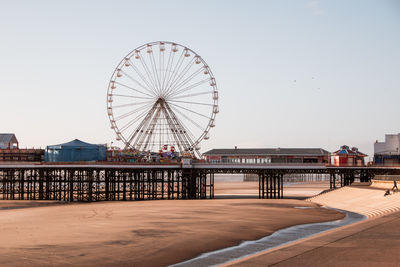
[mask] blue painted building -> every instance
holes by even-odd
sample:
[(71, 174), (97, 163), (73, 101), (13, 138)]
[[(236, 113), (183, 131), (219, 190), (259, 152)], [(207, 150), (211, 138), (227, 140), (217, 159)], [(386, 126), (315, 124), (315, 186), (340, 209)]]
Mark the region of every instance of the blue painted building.
[(104, 145), (90, 144), (76, 139), (67, 143), (56, 145), (47, 146), (45, 152), (45, 162), (68, 162), (91, 161), (106, 161), (106, 146)]

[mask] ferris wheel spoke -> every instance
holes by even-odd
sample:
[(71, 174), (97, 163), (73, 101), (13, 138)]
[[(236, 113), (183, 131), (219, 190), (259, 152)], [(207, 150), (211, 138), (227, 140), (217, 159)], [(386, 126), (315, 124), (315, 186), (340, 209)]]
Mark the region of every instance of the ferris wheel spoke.
[(182, 128), (178, 121), (176, 120), (174, 115), (168, 108), (164, 108), (163, 111), (167, 121), (171, 128), (171, 132), (174, 137), (175, 140), (176, 138), (177, 143), (182, 142), (183, 145), (183, 140), (177, 140), (181, 138), (178, 133), (183, 130), (182, 129)]
[[(150, 121), (149, 120), (144, 128), (143, 126), (144, 132), (145, 134), (140, 135), (140, 139), (139, 137), (134, 144), (141, 148), (143, 145), (146, 139), (149, 140), (150, 137), (151, 139), (152, 133), (152, 126), (153, 128), (155, 118), (156, 118), (159, 111), (159, 109), (157, 109), (156, 113), (152, 117)], [(146, 144), (143, 148), (143, 150), (146, 150)]]
[(152, 134), (151, 138), (148, 143), (148, 146), (143, 150), (152, 149), (154, 150), (154, 148), (156, 141), (157, 134), (157, 130), (154, 130), (154, 134)]
[(155, 97), (150, 98), (148, 97), (144, 97), (129, 95), (116, 94), (112, 94), (112, 96), (124, 97), (131, 98), (146, 99), (152, 99)]
[(177, 132), (174, 132), (177, 134), (178, 138), (182, 140), (182, 142), (187, 144), (187, 148), (191, 146), (193, 143), (193, 141), (191, 137), (189, 135), (194, 136), (185, 126), (176, 116), (174, 112), (170, 109), (168, 105), (166, 110), (167, 110), (170, 116), (175, 123), (181, 129)]
[[(121, 71), (122, 73), (131, 80), (137, 84), (145, 90), (149, 92), (154, 95), (154, 93), (138, 81), (124, 71), (122, 69)], [(134, 90), (139, 90), (137, 89), (136, 89)]]
[(160, 88), (158, 80), (157, 75), (156, 67), (153, 65), (152, 56), (153, 52), (150, 53), (148, 53), (148, 57), (150, 64), (149, 63), (151, 70), (150, 72), (154, 80), (155, 84), (155, 89), (158, 96), (160, 93)]
[(167, 89), (171, 87), (179, 76), (181, 72), (181, 68), (185, 59), (185, 56), (183, 56), (174, 74), (174, 75), (169, 84), (167, 88), (166, 86)]
[(124, 126), (121, 127), (120, 131), (122, 132), (126, 130), (135, 123), (145, 116), (148, 112), (146, 109), (145, 111), (144, 111), (124, 125)]
[(165, 86), (165, 88), (169, 88), (169, 87), (171, 83), (175, 78), (176, 75), (179, 70), (180, 66), (181, 66), (184, 59), (184, 50), (182, 50), (182, 52), (179, 58), (174, 66), (174, 67), (170, 76)]
[[(145, 95), (151, 97), (149, 98), (154, 98), (155, 96), (156, 95), (151, 95), (141, 91), (135, 88), (124, 84), (116, 81), (114, 81), (114, 83), (122, 86), (129, 89)], [(150, 91), (149, 91), (150, 93), (152, 92)]]
[(127, 117), (143, 109), (145, 109), (151, 106), (153, 104), (148, 104), (146, 105), (133, 110), (120, 115), (114, 119), (116, 120), (114, 121), (117, 121)]
[[(162, 129), (164, 125), (163, 124), (161, 119), (160, 118), (160, 123), (158, 125), (158, 129), (159, 133), (158, 136), (160, 145), (162, 142), (163, 144), (163, 138), (162, 140), (163, 134)], [(155, 142), (156, 136), (154, 135), (153, 141), (154, 145), (156, 141)]]
[(181, 139), (183, 139), (187, 146), (187, 147), (191, 147), (194, 142), (193, 139), (194, 139), (193, 137), (194, 135), (187, 129), (186, 128), (186, 127), (182, 125), (181, 128), (182, 126), (183, 131), (178, 133), (181, 137)]
[(182, 81), (181, 81), (174, 86), (170, 91), (169, 93), (172, 94), (177, 91), (183, 86), (187, 84), (189, 81), (193, 80), (196, 76), (202, 72), (203, 68), (201, 68), (197, 70), (188, 77)]
[(137, 74), (146, 85), (147, 86), (147, 90), (151, 91), (153, 94), (154, 92), (150, 90), (152, 88), (151, 81), (147, 80), (146, 78), (140, 70), (135, 66), (131, 60), (129, 60), (129, 61), (131, 67)]
[[(194, 142), (195, 137), (193, 133), (186, 127), (186, 125), (181, 122), (176, 116), (175, 113), (174, 115), (176, 118), (176, 119), (183, 129), (183, 133), (182, 133), (187, 141), (189, 146), (191, 146)], [(172, 110), (171, 111), (172, 113)]]
[(214, 90), (209, 90), (211, 91), (207, 91), (196, 93), (186, 95), (174, 97), (174, 99), (176, 99), (190, 97), (201, 95), (212, 94), (214, 93)]
[(184, 77), (194, 64), (193, 63), (195, 59), (195, 57), (193, 57), (187, 64), (183, 69), (179, 75), (173, 80), (168, 88), (166, 88), (166, 93), (164, 94), (168, 94), (169, 91), (174, 88), (177, 83)]
[(164, 51), (160, 50), (159, 55), (159, 67), (160, 71), (159, 69), (160, 79), (160, 87), (163, 88), (163, 83), (162, 85), (163, 77), (164, 61)]
[(167, 98), (172, 97), (174, 97), (184, 92), (186, 92), (195, 88), (211, 80), (209, 79), (211, 78), (207, 78), (205, 79), (204, 79), (191, 85), (181, 89), (179, 91), (175, 92), (174, 93), (169, 95)]
[(166, 136), (166, 139), (168, 143), (177, 147), (178, 149), (178, 147), (177, 143), (178, 144), (175, 140), (173, 135), (171, 131), (170, 133), (168, 126), (169, 127), (167, 123), (164, 127), (164, 131)]
[[(139, 133), (139, 138), (143, 132), (143, 130), (141, 130), (146, 123), (148, 123), (149, 120), (154, 112), (156, 108), (156, 105), (153, 105), (151, 109), (146, 113), (146, 115), (139, 125), (136, 128), (129, 137), (128, 139), (129, 139), (126, 145), (128, 146), (131, 145), (132, 147), (132, 142), (136, 137)], [(136, 140), (135, 143), (137, 140), (136, 138)], [(133, 148), (135, 145), (134, 143), (134, 145)]]
[(172, 110), (178, 113), (194, 125), (202, 131), (204, 132), (207, 129), (200, 126), (200, 125), (191, 119), (186, 115), (184, 113), (173, 107), (171, 107)]
[(154, 93), (157, 94), (156, 90), (157, 88), (155, 81), (154, 81), (152, 76), (145, 61), (143, 60), (141, 56), (139, 58), (144, 70), (145, 70), (146, 74), (151, 82), (152, 84), (152, 88), (150, 89), (153, 89)]
[(161, 109), (158, 109), (151, 122), (147, 130), (148, 135), (143, 138), (142, 140), (142, 144), (143, 146), (143, 141), (145, 142), (144, 145), (143, 149), (146, 150), (148, 146), (150, 141), (155, 137), (156, 133), (154, 132), (158, 122), (160, 118)]
[(153, 121), (156, 117), (159, 111), (159, 109), (155, 110), (154, 110), (149, 118), (145, 122), (145, 123), (141, 129), (139, 136), (136, 139), (133, 144), (135, 147), (142, 148), (144, 141), (144, 140), (152, 134), (150, 127), (152, 126), (153, 122)]
[(155, 102), (153, 101), (142, 101), (144, 102), (139, 102), (126, 104), (120, 105), (112, 106), (113, 109), (119, 108), (132, 106), (151, 103)]
[(194, 140), (196, 140), (196, 138), (194, 134), (190, 131), (188, 127), (186, 127), (186, 125), (181, 122), (181, 119), (180, 121), (178, 117), (177, 119), (182, 126), (182, 128), (184, 128), (185, 129), (184, 134), (185, 132), (187, 133), (189, 137), (188, 140), (190, 140), (189, 144), (190, 144), (191, 147), (194, 143)]
[[(174, 77), (176, 73), (177, 68), (180, 64), (181, 60), (183, 61), (184, 57), (184, 52), (182, 49), (182, 52), (176, 62), (173, 62), (172, 60), (171, 64), (170, 69), (172, 69), (168, 78), (167, 83), (166, 83), (164, 88), (168, 88), (171, 81)], [(176, 53), (177, 52), (172, 53), (175, 55)]]
[(197, 102), (184, 101), (174, 100), (167, 100), (170, 102), (175, 102), (189, 104), (201, 105), (206, 106), (214, 106), (214, 104), (210, 104)]
[(158, 92), (160, 95), (161, 91), (161, 85), (159, 75), (157, 70), (157, 66), (154, 58), (153, 52), (151, 53), (149, 53), (150, 61), (153, 71), (154, 75), (156, 79), (158, 87)]
[(140, 150), (142, 149), (143, 141), (146, 137), (147, 136), (149, 136), (149, 132), (148, 127), (150, 122), (149, 121), (145, 121), (147, 122), (140, 128), (139, 127), (139, 132), (135, 132), (138, 133), (132, 140), (132, 144), (135, 148)]
[(184, 151), (185, 147), (184, 141), (181, 138), (176, 131), (175, 127), (176, 128), (180, 127), (176, 124), (168, 113), (168, 111), (164, 109), (163, 111), (167, 122), (168, 123), (171, 130), (172, 139), (174, 139), (176, 144), (177, 144), (178, 148), (180, 151)]
[(196, 114), (205, 118), (210, 119), (210, 117), (202, 114), (200, 113), (186, 108), (173, 103), (169, 103), (172, 105), (176, 107), (178, 107), (185, 110), (190, 112), (194, 114)]
[[(172, 67), (174, 59), (176, 53), (171, 51), (173, 50), (171, 48), (169, 51), (169, 55), (167, 65), (164, 71), (165, 73), (163, 81), (163, 88), (165, 88), (167, 84), (166, 84), (169, 79), (169, 78), (171, 74), (168, 70), (170, 70)], [(171, 59), (172, 57), (172, 61)]]
[(167, 71), (169, 63), (171, 56), (172, 51), (170, 50), (169, 49), (168, 61), (167, 59), (167, 64), (165, 67), (165, 54), (164, 52), (162, 53), (163, 57), (163, 63), (161, 71), (162, 75), (162, 79), (161, 80), (162, 84), (162, 88), (166, 88), (164, 87), (165, 83), (165, 79), (167, 74)]

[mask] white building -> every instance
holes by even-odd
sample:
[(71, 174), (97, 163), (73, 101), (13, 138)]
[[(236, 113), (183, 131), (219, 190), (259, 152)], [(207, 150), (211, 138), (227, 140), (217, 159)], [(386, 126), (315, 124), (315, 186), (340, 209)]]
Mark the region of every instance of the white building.
[(385, 142), (380, 142), (376, 141), (374, 145), (374, 154), (385, 155), (400, 155), (400, 133), (398, 134), (386, 134), (385, 137)]
[(380, 142), (376, 141), (374, 145), (374, 164), (379, 165), (384, 165), (399, 166), (400, 164), (400, 134), (389, 134), (385, 135), (385, 142)]

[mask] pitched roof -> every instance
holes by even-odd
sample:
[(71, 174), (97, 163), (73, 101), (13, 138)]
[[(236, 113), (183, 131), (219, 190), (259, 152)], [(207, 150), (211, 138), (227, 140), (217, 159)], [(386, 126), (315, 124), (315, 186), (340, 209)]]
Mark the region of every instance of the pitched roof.
[(239, 148), (235, 149), (213, 149), (204, 153), (203, 155), (227, 156), (237, 155), (244, 156), (268, 156), (272, 155), (283, 156), (290, 156), (294, 155), (307, 156), (322, 156), (329, 155), (329, 152), (323, 149), (319, 148)]
[(350, 147), (346, 145), (344, 145), (340, 147), (340, 149), (332, 153), (334, 155), (342, 155), (355, 156), (364, 157), (368, 156), (368, 155), (359, 151), (358, 148), (354, 147), (350, 149)]
[(17, 142), (17, 140), (15, 134), (11, 133), (0, 133), (0, 143), (4, 143)]
[(76, 139), (69, 142), (61, 144), (48, 146), (48, 148), (52, 148), (69, 147), (97, 147), (98, 145), (87, 143), (82, 141), (78, 139)]

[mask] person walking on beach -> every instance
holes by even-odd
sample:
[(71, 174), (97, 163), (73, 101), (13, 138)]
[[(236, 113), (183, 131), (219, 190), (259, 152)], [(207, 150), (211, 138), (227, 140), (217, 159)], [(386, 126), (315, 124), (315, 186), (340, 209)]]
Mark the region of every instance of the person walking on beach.
[(396, 189), (396, 192), (399, 190), (397, 186), (397, 183), (395, 179), (394, 181), (394, 185), (392, 189), (392, 190), (394, 194)]

